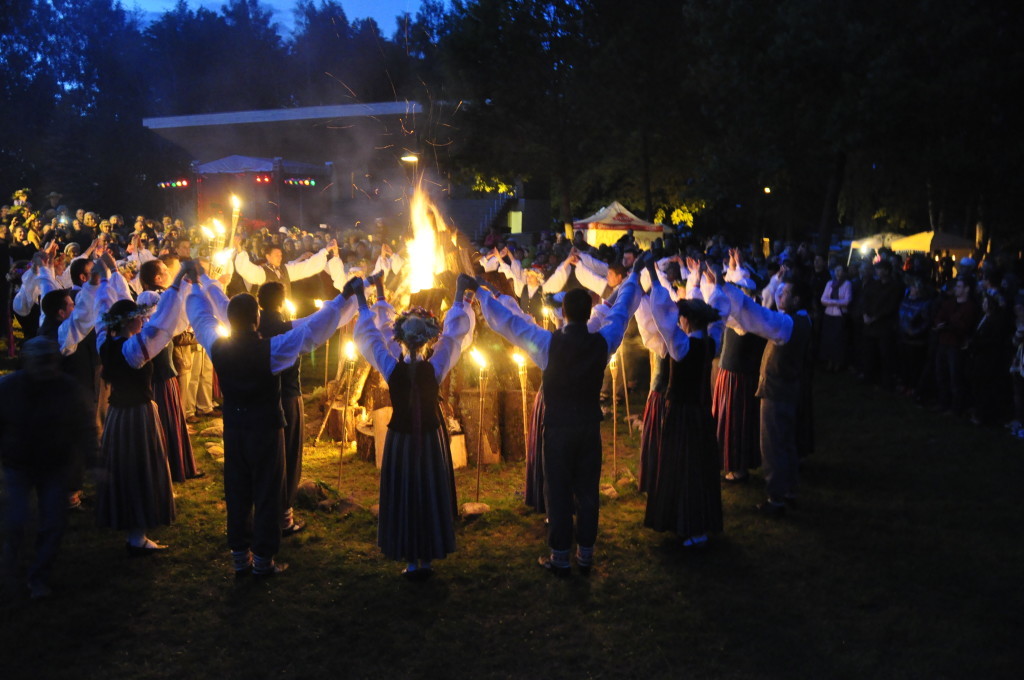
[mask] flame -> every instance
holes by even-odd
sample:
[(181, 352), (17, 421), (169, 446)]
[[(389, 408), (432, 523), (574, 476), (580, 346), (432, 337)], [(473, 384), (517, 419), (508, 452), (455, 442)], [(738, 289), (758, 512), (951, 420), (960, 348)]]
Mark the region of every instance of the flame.
[(204, 237), (208, 240), (213, 240), (215, 234), (206, 226), (201, 226), (201, 231)]
[(314, 299), (314, 307), (317, 309), (321, 309), (323, 306), (323, 300), (321, 299)]
[(514, 352), (512, 356), (514, 362), (520, 367), (525, 367), (525, 358), (522, 354), (518, 352)]
[(470, 351), (470, 355), (473, 360), (478, 366), (482, 370), (487, 367), (487, 360), (485, 357), (477, 348), (473, 347)]
[(417, 187), (410, 204), (413, 238), (407, 241), (407, 249), (410, 266), (409, 285), (412, 293), (435, 287), (434, 275), (444, 271), (444, 259), (437, 232), (444, 231), (444, 223), (438, 211), (421, 188)]
[(355, 361), (356, 350), (354, 342), (351, 340), (347, 340), (344, 345), (344, 350), (345, 356), (348, 361)]
[(223, 236), (225, 233), (225, 228), (223, 224), (217, 218), (212, 220), (214, 226), (214, 230), (218, 235)]
[(226, 325), (222, 324), (218, 324), (216, 330), (218, 336), (225, 338), (230, 336), (230, 330)]
[(215, 252), (212, 257), (214, 264), (219, 267), (223, 267), (230, 261), (232, 253), (232, 249), (225, 249)]
[(235, 195), (231, 195), (230, 199), (233, 207), (233, 211), (238, 212), (241, 206), (241, 202), (239, 198)]

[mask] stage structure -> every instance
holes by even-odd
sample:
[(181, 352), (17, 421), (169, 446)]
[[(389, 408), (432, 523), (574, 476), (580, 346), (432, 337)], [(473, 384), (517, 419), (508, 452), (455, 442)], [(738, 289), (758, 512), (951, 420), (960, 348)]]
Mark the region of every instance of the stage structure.
[(327, 189), (334, 181), (334, 168), (332, 162), (319, 165), (276, 158), (264, 158), (235, 155), (204, 163), (193, 162), (192, 169), (197, 222), (204, 223), (216, 218), (225, 221), (231, 214), (231, 196), (237, 196), (245, 206), (244, 224), (256, 228), (267, 227), (273, 230), (282, 227), (300, 226), (307, 229), (325, 221), (331, 209), (331, 202)]

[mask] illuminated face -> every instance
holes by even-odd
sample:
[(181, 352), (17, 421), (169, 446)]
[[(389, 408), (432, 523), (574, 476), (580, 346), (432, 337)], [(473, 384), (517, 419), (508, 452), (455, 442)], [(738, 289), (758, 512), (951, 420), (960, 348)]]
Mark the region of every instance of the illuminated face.
[(162, 288), (166, 288), (169, 284), (171, 280), (170, 272), (165, 264), (161, 261), (158, 265), (158, 272), (154, 278), (156, 285)]
[(121, 335), (125, 337), (130, 337), (139, 333), (144, 325), (144, 321), (143, 317), (135, 317), (125, 322)]
[(267, 249), (266, 256), (267, 263), (274, 267), (280, 267), (282, 260), (282, 250), (278, 247)]
[(607, 273), (606, 278), (608, 285), (614, 288), (620, 285), (623, 279), (623, 277), (613, 269), (609, 269)]
[(74, 311), (75, 307), (74, 301), (72, 295), (65, 296), (65, 303), (62, 309), (58, 313), (58, 318), (62, 321), (70, 318)]
[(799, 301), (799, 297), (794, 295), (793, 284), (787, 283), (780, 288), (776, 296), (776, 303), (779, 310), (788, 313), (797, 311)]
[(78, 283), (83, 283), (91, 277), (93, 265), (91, 261), (90, 261), (85, 264), (83, 271), (83, 279)]

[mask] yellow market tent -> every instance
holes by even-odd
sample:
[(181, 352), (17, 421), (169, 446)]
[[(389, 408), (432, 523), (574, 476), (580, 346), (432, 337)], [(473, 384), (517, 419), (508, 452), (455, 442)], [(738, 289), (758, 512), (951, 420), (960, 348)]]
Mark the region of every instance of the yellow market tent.
[(894, 241), (888, 245), (894, 252), (914, 252), (935, 253), (943, 251), (948, 251), (958, 258), (970, 255), (974, 249), (974, 243), (968, 239), (951, 234), (934, 231), (925, 231)]

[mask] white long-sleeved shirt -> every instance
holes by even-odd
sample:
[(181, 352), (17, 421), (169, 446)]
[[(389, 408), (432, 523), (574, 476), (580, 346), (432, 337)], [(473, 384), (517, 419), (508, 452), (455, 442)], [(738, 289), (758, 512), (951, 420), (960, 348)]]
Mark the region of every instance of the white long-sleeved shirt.
[[(465, 302), (455, 302), (444, 318), (442, 333), (433, 347), (433, 353), (428, 361), (434, 369), (436, 379), (441, 382), (458, 360), (466, 343), (466, 337), (473, 332), (473, 316)], [(399, 362), (400, 357), (393, 354), (382, 332), (376, 325), (376, 315), (367, 308), (361, 310), (355, 329), (355, 342), (362, 356), (387, 380)]]
[[(504, 304), (492, 296), (484, 295), (478, 297), (486, 318), (494, 319), (493, 328), (525, 352), (532, 362), (543, 370), (547, 367), (552, 332), (546, 330), (532, 322), (510, 312)], [(618, 349), (630, 317), (633, 315), (639, 302), (639, 283), (637, 274), (631, 274), (624, 282), (615, 303), (604, 320), (604, 324), (597, 332), (603, 336), (608, 346), (609, 357)]]
[[(650, 293), (652, 316), (659, 333), (664, 341), (668, 354), (676, 361), (682, 360), (689, 351), (690, 337), (701, 337), (705, 334), (701, 331), (688, 334), (679, 326), (679, 315), (677, 303), (673, 302), (664, 287), (656, 285)], [(708, 325), (707, 334), (715, 343), (715, 356), (720, 352), (725, 328), (724, 316), (720, 321), (714, 322)], [(728, 299), (723, 299), (724, 304), (728, 306)], [(715, 298), (717, 294), (713, 293), (711, 297)]]
[[(327, 249), (322, 249), (306, 260), (285, 263), (281, 266), (287, 273), (289, 282), (292, 282), (310, 277), (324, 270), (327, 265)], [(249, 259), (247, 252), (241, 251), (234, 256), (234, 264), (235, 270), (249, 286), (260, 286), (266, 281), (266, 272), (263, 267), (252, 263)]]
[[(308, 353), (327, 340), (338, 327), (347, 300), (339, 294), (333, 299), (325, 302), (322, 308), (310, 316), (298, 327), (270, 339), (270, 368), (273, 374), (280, 373), (294, 364), (301, 354)], [(198, 342), (209, 354), (213, 345), (219, 337), (217, 331), (218, 322), (210, 297), (201, 290), (202, 284), (199, 291), (194, 287), (186, 302), (187, 316), (193, 327)]]
[(538, 285), (532, 287), (528, 283), (527, 276), (519, 260), (512, 258), (510, 265), (498, 259), (498, 270), (513, 282), (514, 291), (517, 297), (521, 296), (525, 287), (529, 297), (533, 297), (539, 289), (544, 293), (555, 293), (561, 291), (568, 280), (570, 265), (568, 261), (563, 261), (548, 278)]
[[(170, 288), (162, 295), (154, 313), (143, 326), (140, 332), (130, 337), (122, 346), (122, 354), (131, 367), (138, 369), (148, 362), (170, 343), (174, 335), (174, 329), (180, 317), (184, 296), (177, 290)], [(111, 284), (111, 280), (124, 279), (117, 273), (113, 273), (110, 279), (101, 282), (97, 294), (97, 347), (100, 348), (107, 339), (107, 329), (102, 317), (115, 301), (129, 297), (124, 295), (124, 289), (117, 283)]]
[(80, 344), (96, 325), (97, 315), (96, 298), (99, 286), (95, 286), (88, 282), (76, 293), (74, 301), (75, 308), (71, 316), (63, 321), (58, 328), (58, 342), (62, 356), (69, 356), (75, 352)]
[(793, 329), (793, 318), (788, 314), (768, 309), (759, 305), (741, 292), (738, 288), (731, 284), (726, 284), (721, 287), (730, 302), (730, 312), (728, 325), (741, 333), (749, 332), (765, 338), (769, 341), (779, 345), (785, 344), (791, 338)]

